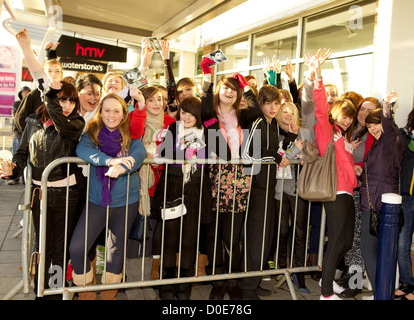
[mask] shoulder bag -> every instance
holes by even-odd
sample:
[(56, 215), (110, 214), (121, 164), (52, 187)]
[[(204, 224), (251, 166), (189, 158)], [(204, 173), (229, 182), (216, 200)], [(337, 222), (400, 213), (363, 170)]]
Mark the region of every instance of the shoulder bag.
[[(297, 180), (297, 193), (301, 198), (310, 201), (325, 202), (336, 201), (337, 185), (337, 181), (336, 162), (334, 140), (334, 135), (332, 130), (331, 140), (329, 143), (324, 154), (321, 158), (318, 153), (310, 143), (307, 143), (307, 148), (302, 149), (306, 154), (307, 150), (311, 153), (303, 157), (304, 163)], [(309, 159), (307, 163), (305, 159)]]

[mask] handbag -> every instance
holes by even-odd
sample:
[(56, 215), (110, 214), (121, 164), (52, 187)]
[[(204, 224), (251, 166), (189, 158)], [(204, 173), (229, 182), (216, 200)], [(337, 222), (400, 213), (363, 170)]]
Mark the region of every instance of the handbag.
[[(139, 241), (143, 241), (144, 237), (145, 224), (144, 217), (144, 216), (140, 214), (139, 213), (135, 219), (130, 231), (129, 238), (132, 239)], [(147, 215), (146, 217), (146, 239), (149, 239), (152, 228), (149, 217)]]
[(303, 158), (307, 161), (306, 163), (304, 159), (304, 163), (297, 180), (297, 194), (303, 199), (310, 201), (325, 202), (334, 201), (336, 200), (337, 186), (337, 181), (336, 162), (334, 140), (334, 134), (332, 130), (331, 140), (329, 143), (323, 156), (319, 156), (319, 152), (309, 142), (305, 140), (306, 148), (303, 148), (302, 152), (306, 152)]
[(164, 205), (161, 205), (161, 216), (163, 220), (169, 220), (177, 218), (183, 216), (187, 213), (186, 205), (182, 203), (182, 199), (181, 197), (166, 203), (164, 209)]
[(368, 183), (368, 177), (367, 179), (368, 174), (367, 169), (367, 165), (365, 161), (365, 176), (366, 180), (367, 196), (370, 212), (370, 218), (369, 233), (375, 237), (379, 237), (379, 233), (381, 221), (381, 211), (379, 210), (373, 210), (373, 207), (370, 199)]

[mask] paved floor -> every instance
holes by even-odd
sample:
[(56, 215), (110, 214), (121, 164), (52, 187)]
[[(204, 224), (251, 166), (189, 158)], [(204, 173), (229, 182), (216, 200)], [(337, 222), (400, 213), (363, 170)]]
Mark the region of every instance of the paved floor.
[[(0, 299), (4, 299), (9, 292), (22, 280), (21, 265), (21, 236), (13, 237), (20, 228), (20, 221), (23, 216), (23, 212), (18, 210), (19, 204), (23, 204), (24, 184), (8, 185), (2, 180), (0, 183)], [(269, 281), (262, 281), (262, 286), (272, 291), (271, 295), (263, 298), (263, 300), (291, 300), (291, 296), (288, 288), (286, 282), (278, 288), (275, 287), (276, 281), (273, 279)], [(310, 291), (310, 294), (305, 294), (296, 290), (297, 300), (318, 300), (320, 295), (320, 288), (317, 282), (306, 276), (306, 284)], [(207, 300), (212, 286), (208, 282), (194, 285), (191, 298), (193, 300)], [(6, 127), (0, 128), (0, 140), (5, 136), (5, 148), (10, 149), (11, 144), (10, 125), (6, 123)], [(34, 294), (32, 290), (27, 294), (23, 294), (22, 290), (18, 290), (11, 298), (11, 300), (34, 300)], [(368, 292), (364, 292), (350, 300), (360, 300), (362, 297), (371, 294)], [(127, 299), (124, 292), (118, 293), (118, 299), (123, 300)], [(224, 299), (228, 299), (227, 295)]]

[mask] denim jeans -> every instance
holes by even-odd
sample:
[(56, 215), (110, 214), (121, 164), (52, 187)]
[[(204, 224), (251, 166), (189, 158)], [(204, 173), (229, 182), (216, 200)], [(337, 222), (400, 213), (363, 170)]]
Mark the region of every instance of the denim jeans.
[(414, 226), (414, 196), (404, 196), (402, 202), (402, 206), (401, 206), (404, 217), (404, 224), (399, 236), (398, 249), (398, 262), (400, 277), (399, 279), (401, 283), (414, 285), (414, 279), (412, 271), (411, 248)]

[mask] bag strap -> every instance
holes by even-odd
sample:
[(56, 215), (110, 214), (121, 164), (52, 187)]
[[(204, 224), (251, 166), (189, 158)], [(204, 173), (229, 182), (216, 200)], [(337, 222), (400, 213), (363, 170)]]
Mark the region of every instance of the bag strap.
[(369, 209), (373, 210), (372, 204), (370, 200), (369, 189), (368, 184), (368, 180), (367, 175), (368, 177), (367, 170), (367, 164), (365, 161), (364, 165), (365, 163), (365, 173), (366, 183), (367, 193), (367, 197), (369, 205)]

